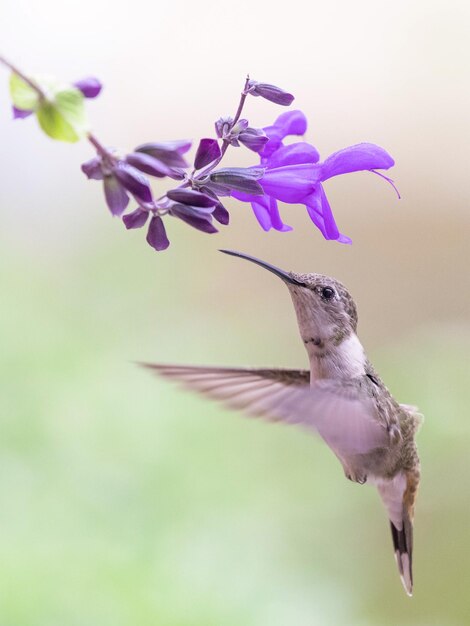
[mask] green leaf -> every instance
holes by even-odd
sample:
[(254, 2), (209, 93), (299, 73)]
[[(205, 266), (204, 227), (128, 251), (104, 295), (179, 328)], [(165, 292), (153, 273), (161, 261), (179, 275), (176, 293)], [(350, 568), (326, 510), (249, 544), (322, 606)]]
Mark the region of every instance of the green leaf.
[(13, 105), (19, 109), (24, 110), (35, 110), (39, 101), (39, 95), (31, 86), (26, 83), (16, 74), (12, 72), (10, 79), (9, 87), (10, 89), (10, 93)]
[(79, 90), (73, 87), (66, 87), (54, 92), (53, 97), (40, 102), (36, 110), (38, 121), (43, 131), (49, 136), (54, 139), (69, 142), (76, 142), (85, 135), (88, 130), (88, 126), (84, 103), (84, 96)]

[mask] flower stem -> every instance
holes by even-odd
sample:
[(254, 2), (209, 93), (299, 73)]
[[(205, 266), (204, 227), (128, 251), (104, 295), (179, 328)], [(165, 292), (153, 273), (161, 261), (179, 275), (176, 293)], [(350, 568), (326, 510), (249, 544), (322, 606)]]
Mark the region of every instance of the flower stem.
[[(250, 78), (249, 79), (249, 75), (247, 75), (244, 86), (236, 113), (230, 128), (231, 131), (240, 118), (245, 102), (246, 98), (248, 94), (247, 90)], [(221, 150), (222, 153), (220, 158), (221, 160), (230, 144), (227, 140), (225, 140)]]
[(42, 88), (32, 79), (27, 76), (14, 65), (6, 59), (0, 54), (0, 63), (11, 70), (15, 74), (24, 82), (32, 88), (38, 95), (40, 99), (46, 99), (46, 95)]
[[(225, 139), (222, 146), (220, 156), (199, 173), (194, 179), (200, 179), (204, 177), (209, 173), (216, 167), (217, 167), (223, 158), (231, 142)], [(244, 86), (235, 116), (230, 126), (230, 130), (233, 128), (240, 118), (245, 102), (246, 98), (248, 94), (247, 90), (250, 78), (249, 79), (249, 74), (246, 78)]]
[(89, 141), (95, 148), (100, 155), (101, 156), (107, 158), (111, 155), (110, 154), (109, 152), (101, 143), (96, 137), (95, 135), (90, 132), (87, 134), (87, 138)]

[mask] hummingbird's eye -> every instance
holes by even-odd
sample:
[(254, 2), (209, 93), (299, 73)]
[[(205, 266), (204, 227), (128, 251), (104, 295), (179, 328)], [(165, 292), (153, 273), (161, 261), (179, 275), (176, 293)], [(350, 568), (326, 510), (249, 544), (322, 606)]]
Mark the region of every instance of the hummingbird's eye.
[(335, 295), (335, 291), (333, 288), (329, 287), (324, 287), (321, 292), (321, 295), (323, 299), (327, 300), (331, 300)]

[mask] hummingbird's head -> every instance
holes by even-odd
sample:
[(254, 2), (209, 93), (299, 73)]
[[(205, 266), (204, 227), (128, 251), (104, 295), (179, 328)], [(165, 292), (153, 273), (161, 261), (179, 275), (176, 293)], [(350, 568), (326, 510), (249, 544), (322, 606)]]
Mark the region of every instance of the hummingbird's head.
[(222, 252), (248, 260), (261, 266), (281, 278), (289, 289), (296, 312), (301, 336), (310, 354), (316, 353), (320, 355), (338, 346), (356, 332), (358, 318), (355, 302), (343, 284), (333, 278), (324, 275), (312, 273), (302, 274), (287, 272), (251, 256), (232, 251), (222, 250)]
[(285, 281), (290, 293), (296, 312), (302, 338), (305, 344), (312, 343), (314, 348), (321, 352), (323, 349), (341, 344), (347, 338), (356, 333), (358, 317), (355, 302), (343, 284), (337, 280), (328, 276), (314, 273), (302, 274), (288, 272)]

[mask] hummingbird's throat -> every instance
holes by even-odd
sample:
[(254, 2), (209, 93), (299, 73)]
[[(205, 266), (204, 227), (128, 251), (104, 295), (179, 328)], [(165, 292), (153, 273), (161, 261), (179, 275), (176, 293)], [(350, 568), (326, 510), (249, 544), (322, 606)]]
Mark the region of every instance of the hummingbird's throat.
[(311, 380), (327, 378), (354, 378), (365, 374), (365, 369), (367, 361), (363, 348), (355, 332), (348, 323), (348, 318), (343, 315), (341, 309), (337, 310), (325, 303), (319, 302), (318, 295), (311, 290), (295, 285), (287, 285), (295, 308), (300, 333), (309, 357), (311, 372)]
[(366, 356), (363, 347), (355, 333), (351, 333), (339, 343), (315, 337), (304, 339), (304, 343), (309, 357), (311, 374), (311, 380), (338, 378), (354, 378), (365, 374)]

